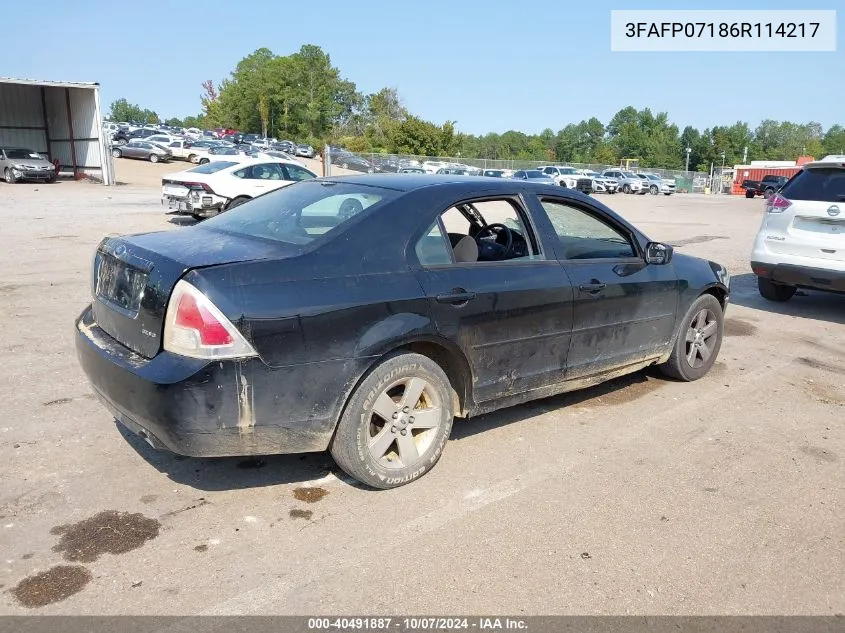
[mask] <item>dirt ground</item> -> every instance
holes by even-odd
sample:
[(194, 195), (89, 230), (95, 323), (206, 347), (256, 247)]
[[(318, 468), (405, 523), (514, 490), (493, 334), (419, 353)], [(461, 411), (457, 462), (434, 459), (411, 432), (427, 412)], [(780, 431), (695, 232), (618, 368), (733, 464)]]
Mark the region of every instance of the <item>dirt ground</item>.
[(0, 614), (363, 614), (832, 614), (845, 612), (845, 388), (845, 297), (806, 292), (784, 305), (765, 303), (757, 294), (747, 259), (763, 208), (759, 199), (696, 196), (600, 198), (656, 238), (676, 244), (679, 251), (726, 263), (735, 277), (719, 363), (707, 377), (691, 385), (672, 382), (646, 372), (585, 391), (540, 401), (457, 423), (438, 468), (416, 483), (388, 492), (366, 491), (339, 476), (327, 454), (276, 456), (264, 460), (182, 458), (155, 450), (117, 427), (92, 395), (74, 355), (72, 322), (90, 299), (90, 261), (102, 236), (154, 230), (180, 230), (159, 205), (159, 177), (175, 167), (117, 160), (119, 180), (132, 183), (114, 188), (75, 183), (0, 185), (0, 214), (6, 246), (0, 253), (0, 325), (2, 333), (0, 456)]

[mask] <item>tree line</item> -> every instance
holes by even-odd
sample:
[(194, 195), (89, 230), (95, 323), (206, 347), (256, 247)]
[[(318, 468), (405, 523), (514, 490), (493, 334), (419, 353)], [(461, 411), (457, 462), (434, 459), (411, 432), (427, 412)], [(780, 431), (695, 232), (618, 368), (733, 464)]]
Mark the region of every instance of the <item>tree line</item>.
[(733, 165), (746, 160), (793, 160), (802, 155), (845, 154), (845, 128), (837, 124), (825, 130), (821, 124), (765, 120), (755, 127), (741, 121), (700, 130), (690, 125), (680, 129), (670, 120), (668, 114), (629, 106), (618, 111), (606, 124), (595, 117), (570, 124), (556, 132), (549, 127), (536, 135), (513, 130), (498, 134), (474, 135), (457, 132), (455, 121), (432, 123), (407, 111), (396, 88), (387, 87), (366, 96), (332, 64), (329, 56), (317, 45), (303, 45), (298, 52), (282, 57), (263, 47), (244, 58), (218, 86), (211, 79), (202, 84), (201, 113), (181, 119), (171, 118), (161, 121), (157, 113), (119, 98), (111, 104), (110, 118), (117, 121), (162, 122), (168, 125), (207, 129), (223, 127), (319, 145), (337, 143), (353, 151), (476, 158), (533, 160), (575, 163), (616, 164), (623, 158), (637, 158), (642, 166), (672, 169), (686, 169), (708, 171), (710, 166)]

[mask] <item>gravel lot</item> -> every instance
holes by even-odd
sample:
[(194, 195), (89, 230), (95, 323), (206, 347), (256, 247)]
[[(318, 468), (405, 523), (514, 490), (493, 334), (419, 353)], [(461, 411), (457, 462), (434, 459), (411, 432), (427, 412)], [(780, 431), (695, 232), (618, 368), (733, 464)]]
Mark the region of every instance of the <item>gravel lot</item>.
[(74, 355), (72, 322), (89, 299), (89, 266), (95, 244), (105, 235), (179, 228), (158, 204), (160, 174), (186, 167), (118, 160), (118, 180), (131, 184), (109, 188), (79, 183), (0, 185), (1, 213), (6, 246), (0, 254), (0, 321), (4, 359), (0, 372), (4, 401), (0, 430), (0, 611), (4, 614), (233, 614), (237, 613), (534, 614), (832, 614), (845, 612), (845, 432), (845, 297), (807, 292), (785, 305), (765, 304), (757, 295), (747, 260), (763, 203), (739, 198), (609, 196), (601, 198), (656, 238), (728, 265), (735, 278), (721, 358), (708, 378), (684, 385), (644, 373), (585, 391), (535, 402), (457, 424), (438, 468), (415, 484), (386, 492), (364, 491), (336, 475), (329, 455), (275, 456), (263, 462), (182, 458), (158, 452), (116, 428), (106, 410), (94, 401)]

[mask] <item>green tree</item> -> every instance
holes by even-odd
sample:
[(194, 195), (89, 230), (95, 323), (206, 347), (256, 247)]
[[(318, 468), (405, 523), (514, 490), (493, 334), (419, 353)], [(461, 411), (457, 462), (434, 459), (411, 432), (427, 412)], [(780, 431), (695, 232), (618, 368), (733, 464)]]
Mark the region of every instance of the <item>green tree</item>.
[(144, 109), (136, 104), (131, 104), (124, 98), (120, 98), (111, 103), (108, 117), (114, 121), (136, 122), (143, 123), (159, 123), (159, 118), (157, 113), (148, 109)]

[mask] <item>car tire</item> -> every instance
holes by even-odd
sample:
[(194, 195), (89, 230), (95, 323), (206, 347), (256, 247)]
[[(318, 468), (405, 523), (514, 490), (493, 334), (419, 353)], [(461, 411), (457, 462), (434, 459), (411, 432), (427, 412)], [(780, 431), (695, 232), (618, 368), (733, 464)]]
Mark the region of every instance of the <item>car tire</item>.
[(754, 191), (750, 190), (746, 190), (745, 193), (745, 197), (748, 198), (754, 198), (755, 196)]
[[(368, 373), (352, 393), (343, 410), (330, 449), (333, 459), (344, 472), (368, 486), (378, 489), (394, 488), (414, 481), (429, 471), (439, 459), (450, 435), (453, 421), (452, 387), (442, 368), (428, 357), (411, 353), (404, 353), (387, 358)], [(421, 428), (419, 418), (423, 416), (425, 426)]]
[(242, 205), (250, 200), (250, 198), (246, 196), (240, 196), (231, 200), (226, 206), (226, 210), (232, 209)]
[(719, 301), (713, 295), (704, 294), (694, 302), (684, 317), (680, 327), (670, 356), (667, 362), (658, 367), (667, 376), (686, 382), (697, 380), (707, 374), (717, 358), (722, 343), (724, 323), (723, 310)]
[(54, 174), (54, 175), (47, 179), (46, 181), (48, 184), (52, 184), (56, 182), (57, 178), (57, 175)]
[(631, 192), (631, 188), (629, 184), (624, 184), (622, 188), (623, 193), (628, 194), (632, 193)]
[(665, 196), (670, 196), (673, 194), (671, 193), (664, 193)]
[(122, 152), (121, 150), (117, 148), (113, 148), (111, 152), (111, 155), (115, 158), (121, 158), (122, 156)]
[(794, 295), (797, 289), (795, 286), (786, 285), (782, 284), (778, 284), (768, 279), (761, 277), (757, 277), (758, 290), (761, 296), (769, 301), (780, 302), (785, 302), (791, 299)]
[(201, 158), (198, 163), (200, 165), (204, 165), (209, 163), (210, 161), (209, 159), (205, 158)]
[(340, 165), (342, 169), (349, 169), (349, 167), (348, 163), (345, 162)]
[(6, 183), (10, 184), (14, 184), (18, 182), (18, 178), (17, 177), (10, 168), (6, 168), (4, 174), (4, 178)]
[(766, 200), (767, 199), (771, 198), (774, 194), (774, 189), (770, 188), (764, 189), (763, 196)]
[(650, 194), (655, 196), (659, 194), (658, 186), (652, 185), (649, 189)]
[(187, 158), (188, 161), (192, 163), (195, 163), (197, 158), (195, 154), (190, 154)]
[(191, 217), (198, 222), (202, 221), (204, 218), (204, 216), (197, 214), (191, 214)]
[(149, 159), (150, 162), (156, 164), (154, 163), (158, 163), (160, 159), (159, 159), (158, 155), (154, 154), (150, 154)]

